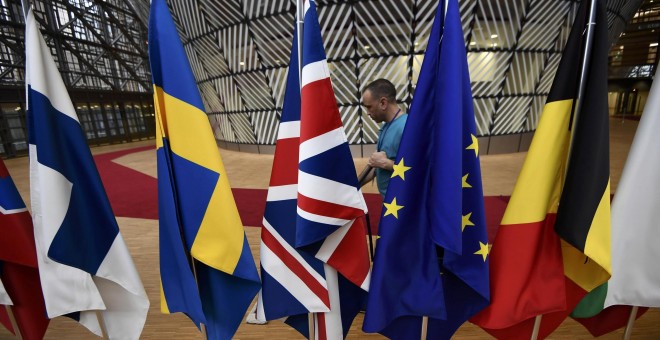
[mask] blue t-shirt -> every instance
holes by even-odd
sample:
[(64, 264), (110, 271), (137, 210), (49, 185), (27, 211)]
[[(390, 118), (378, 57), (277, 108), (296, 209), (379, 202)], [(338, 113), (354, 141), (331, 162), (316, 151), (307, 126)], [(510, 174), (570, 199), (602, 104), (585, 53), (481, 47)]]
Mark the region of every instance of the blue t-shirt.
[[(383, 125), (380, 130), (378, 138), (377, 151), (384, 151), (389, 159), (395, 160), (399, 147), (403, 131), (407, 120), (408, 114), (404, 114), (392, 121)], [(380, 193), (384, 198), (393, 171), (383, 170), (385, 169), (376, 168), (376, 181)]]

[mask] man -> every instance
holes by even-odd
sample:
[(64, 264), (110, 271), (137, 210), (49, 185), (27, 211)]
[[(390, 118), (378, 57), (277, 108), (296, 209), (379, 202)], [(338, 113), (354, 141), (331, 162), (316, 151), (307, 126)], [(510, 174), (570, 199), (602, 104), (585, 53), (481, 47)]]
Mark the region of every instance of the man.
[[(362, 186), (370, 181), (375, 177), (380, 194), (384, 197), (393, 171), (394, 160), (398, 151), (401, 138), (407, 119), (407, 114), (403, 113), (396, 101), (396, 88), (391, 82), (385, 79), (377, 79), (366, 86), (362, 94), (362, 104), (365, 108), (368, 115), (372, 119), (377, 123), (385, 122), (379, 132), (377, 147), (377, 151), (372, 154), (368, 162), (368, 166), (364, 169), (360, 178), (360, 185)], [(376, 171), (371, 171), (373, 167)]]

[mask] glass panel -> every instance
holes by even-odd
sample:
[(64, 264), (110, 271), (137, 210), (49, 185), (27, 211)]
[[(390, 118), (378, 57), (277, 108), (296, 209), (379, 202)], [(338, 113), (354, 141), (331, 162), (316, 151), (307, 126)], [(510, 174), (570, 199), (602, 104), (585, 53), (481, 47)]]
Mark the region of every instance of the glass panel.
[(153, 134), (154, 129), (156, 128), (155, 123), (155, 118), (153, 110), (153, 107), (143, 103), (142, 108), (144, 123), (143, 123), (145, 130), (149, 136), (150, 135)]
[(107, 104), (105, 106), (105, 113), (108, 124), (108, 129), (111, 135), (113, 136), (117, 135), (117, 123), (115, 119), (115, 113), (113, 107), (113, 105)]
[(19, 103), (7, 103), (5, 104), (0, 104), (3, 115), (7, 123), (6, 129), (0, 133), (10, 140), (6, 141), (13, 146), (14, 151), (27, 150), (28, 146), (25, 119), (25, 114)]
[(118, 130), (120, 135), (125, 135), (124, 124), (121, 113), (121, 108), (118, 104), (114, 106), (114, 108), (115, 118)]
[(96, 128), (98, 138), (102, 138), (107, 137), (106, 125), (103, 119), (103, 115), (99, 103), (90, 103), (90, 111), (92, 120)]
[(80, 103), (76, 106), (76, 110), (82, 127), (88, 140), (95, 139), (96, 135), (92, 122), (92, 118), (90, 112), (89, 106), (85, 103)]
[(146, 130), (144, 119), (144, 115), (145, 113), (139, 105), (140, 104), (134, 104), (134, 109), (136, 113), (137, 123), (137, 127), (140, 132), (145, 132)]
[(132, 134), (137, 132), (135, 112), (131, 104), (125, 106), (126, 116), (128, 123), (130, 133)]

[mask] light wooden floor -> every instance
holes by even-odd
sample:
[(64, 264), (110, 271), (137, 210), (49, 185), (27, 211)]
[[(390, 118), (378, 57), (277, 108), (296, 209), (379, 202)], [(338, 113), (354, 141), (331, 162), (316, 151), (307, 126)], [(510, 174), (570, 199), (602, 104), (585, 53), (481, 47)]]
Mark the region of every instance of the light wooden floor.
[[(129, 247), (151, 302), (151, 309), (142, 335), (142, 339), (198, 339), (202, 338), (190, 321), (183, 315), (163, 315), (159, 311), (158, 225), (156, 220), (117, 218), (124, 238)], [(231, 185), (236, 188), (267, 188), (271, 169), (272, 156), (241, 153), (221, 150)], [(510, 195), (526, 153), (502, 155), (489, 155), (481, 157), (484, 191), (484, 195)], [(630, 121), (623, 122), (611, 120), (611, 170), (612, 190), (616, 188), (637, 123)], [(243, 323), (236, 334), (235, 339), (300, 339), (300, 335), (278, 320), (265, 325), (250, 325)], [(57, 318), (51, 322), (46, 339), (96, 339), (84, 327), (66, 318)], [(636, 322), (632, 339), (660, 339), (660, 310), (653, 309)], [(29, 187), (28, 158), (5, 160), (5, 162), (24, 200), (29, 206)], [(121, 164), (155, 177), (156, 171), (155, 154), (152, 150), (128, 155), (115, 161)], [(591, 339), (591, 335), (577, 322), (567, 319), (549, 339)], [(457, 331), (455, 339), (490, 339), (489, 335), (474, 325), (467, 323)], [(93, 153), (101, 153), (154, 144), (154, 140), (135, 143), (92, 148)], [(246, 227), (247, 236), (256, 262), (259, 258), (259, 228)], [(383, 338), (378, 335), (365, 334), (361, 331), (362, 317), (361, 313), (356, 319), (349, 334), (348, 339)], [(601, 337), (605, 339), (620, 339), (624, 333), (620, 331)], [(10, 339), (14, 338), (4, 329), (0, 329), (0, 339)], [(354, 159), (359, 172), (366, 163), (366, 159)], [(367, 185), (364, 192), (377, 192), (375, 186)]]

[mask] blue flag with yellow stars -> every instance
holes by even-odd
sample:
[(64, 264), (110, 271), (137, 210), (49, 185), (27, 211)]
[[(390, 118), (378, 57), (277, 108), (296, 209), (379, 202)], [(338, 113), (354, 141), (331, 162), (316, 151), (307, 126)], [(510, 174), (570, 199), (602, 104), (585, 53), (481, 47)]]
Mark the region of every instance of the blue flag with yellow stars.
[(365, 332), (377, 332), (392, 338), (420, 338), (423, 316), (429, 316), (427, 337), (433, 339), (449, 339), (459, 327), (473, 315), (490, 304), (488, 246), (479, 160), (479, 153), (467, 60), (457, 0), (448, 0), (446, 13), (442, 2), (438, 7), (410, 113), (395, 162), (394, 170), (384, 202), (385, 207), (379, 228), (381, 237), (377, 243), (367, 308), (363, 328)]

